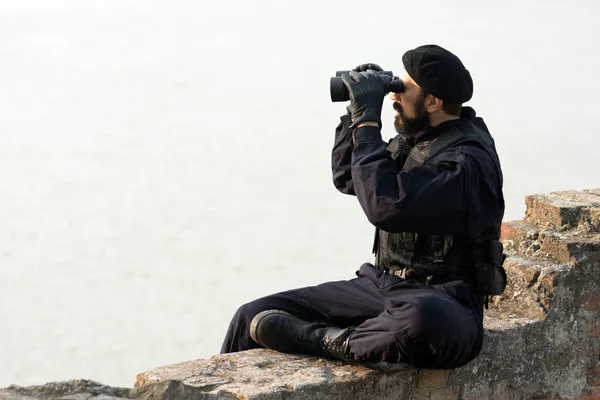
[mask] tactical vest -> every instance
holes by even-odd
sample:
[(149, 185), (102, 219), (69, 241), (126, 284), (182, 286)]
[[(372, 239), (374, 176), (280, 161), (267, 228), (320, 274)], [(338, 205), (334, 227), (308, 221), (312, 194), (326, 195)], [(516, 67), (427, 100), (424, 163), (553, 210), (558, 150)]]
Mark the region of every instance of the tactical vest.
[[(378, 268), (386, 269), (396, 275), (408, 278), (413, 275), (420, 276), (435, 276), (450, 277), (454, 274), (456, 267), (467, 251), (472, 253), (475, 247), (474, 242), (482, 243), (490, 240), (497, 241), (500, 235), (500, 227), (501, 221), (495, 221), (476, 239), (445, 234), (421, 234), (412, 232), (390, 233), (377, 228), (375, 234), (375, 241), (373, 249), (376, 258), (375, 263)], [(448, 149), (468, 143), (476, 144), (487, 152), (493, 160), (498, 173), (501, 191), (502, 179), (500, 164), (491, 135), (484, 130), (474, 126), (470, 125), (461, 129), (455, 127), (430, 141), (424, 141), (415, 145), (406, 156), (407, 150), (406, 145), (393, 139), (388, 146), (388, 150), (402, 171), (408, 171), (413, 168), (423, 165), (426, 161)]]

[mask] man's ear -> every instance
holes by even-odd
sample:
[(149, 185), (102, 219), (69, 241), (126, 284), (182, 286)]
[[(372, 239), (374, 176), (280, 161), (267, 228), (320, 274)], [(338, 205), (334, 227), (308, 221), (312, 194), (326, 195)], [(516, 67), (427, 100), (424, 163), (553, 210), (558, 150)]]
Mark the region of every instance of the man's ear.
[(432, 95), (428, 95), (425, 103), (427, 112), (432, 113), (434, 112), (442, 109), (443, 100), (440, 99)]

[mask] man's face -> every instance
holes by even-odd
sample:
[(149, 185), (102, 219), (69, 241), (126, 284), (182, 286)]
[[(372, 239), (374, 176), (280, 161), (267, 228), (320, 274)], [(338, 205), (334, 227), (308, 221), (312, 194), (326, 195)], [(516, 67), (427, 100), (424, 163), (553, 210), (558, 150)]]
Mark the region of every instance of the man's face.
[(397, 111), (394, 123), (395, 128), (398, 133), (413, 137), (430, 123), (429, 114), (426, 109), (425, 104), (425, 97), (422, 90), (405, 71), (400, 77), (404, 84), (404, 91), (400, 93), (391, 93), (390, 97), (394, 102), (392, 107)]

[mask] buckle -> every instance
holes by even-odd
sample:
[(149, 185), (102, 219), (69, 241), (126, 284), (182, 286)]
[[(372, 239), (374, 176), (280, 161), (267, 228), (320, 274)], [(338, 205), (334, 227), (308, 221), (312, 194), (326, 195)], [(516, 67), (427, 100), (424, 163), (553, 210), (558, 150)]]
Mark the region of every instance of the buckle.
[(398, 269), (394, 269), (392, 270), (386, 267), (381, 270), (385, 273), (385, 274), (398, 277), (405, 278), (405, 274), (406, 268)]
[(409, 268), (404, 268), (395, 270), (391, 270), (388, 268), (384, 268), (384, 273), (401, 278), (406, 280), (413, 279), (426, 285), (432, 285), (434, 280), (434, 275), (420, 275), (415, 273), (415, 271)]

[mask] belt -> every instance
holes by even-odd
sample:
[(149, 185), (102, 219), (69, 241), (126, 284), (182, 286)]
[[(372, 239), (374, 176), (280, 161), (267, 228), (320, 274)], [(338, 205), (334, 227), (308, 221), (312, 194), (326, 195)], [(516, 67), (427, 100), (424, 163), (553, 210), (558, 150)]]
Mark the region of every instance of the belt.
[(395, 276), (401, 278), (405, 280), (413, 280), (417, 281), (426, 285), (446, 283), (454, 279), (449, 275), (418, 274), (413, 270), (409, 268), (396, 269), (382, 268), (378, 268), (388, 275)]

